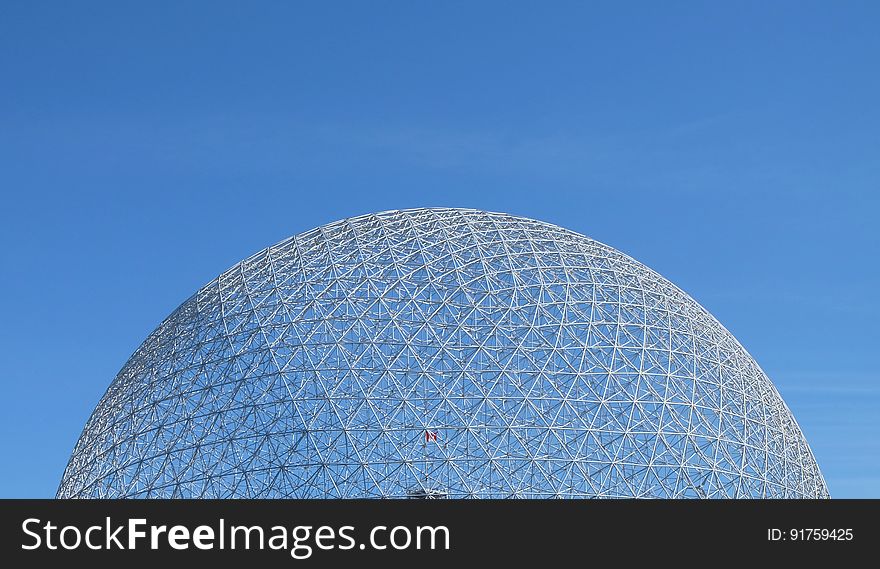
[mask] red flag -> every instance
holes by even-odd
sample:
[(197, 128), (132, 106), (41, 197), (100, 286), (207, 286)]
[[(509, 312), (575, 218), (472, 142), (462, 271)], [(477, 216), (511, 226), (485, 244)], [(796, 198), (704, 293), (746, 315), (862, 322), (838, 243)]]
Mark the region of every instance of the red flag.
[(425, 431), (425, 441), (428, 442), (436, 442), (437, 440), (437, 433), (432, 431), (426, 430)]

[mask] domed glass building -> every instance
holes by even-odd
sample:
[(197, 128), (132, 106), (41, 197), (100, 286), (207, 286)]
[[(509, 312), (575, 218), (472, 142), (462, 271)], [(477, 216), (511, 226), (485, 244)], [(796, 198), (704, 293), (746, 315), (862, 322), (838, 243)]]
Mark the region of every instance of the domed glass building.
[(524, 498), (636, 497), (643, 498), (827, 498), (827, 487), (802, 432), (772, 383), (734, 337), (693, 299), (655, 272), (609, 246), (554, 225), (509, 215), (457, 209), (419, 209), (372, 214), (335, 222), (285, 240), (237, 264), (198, 291), (159, 325), (122, 368), (88, 421), (64, 473), (57, 497)]

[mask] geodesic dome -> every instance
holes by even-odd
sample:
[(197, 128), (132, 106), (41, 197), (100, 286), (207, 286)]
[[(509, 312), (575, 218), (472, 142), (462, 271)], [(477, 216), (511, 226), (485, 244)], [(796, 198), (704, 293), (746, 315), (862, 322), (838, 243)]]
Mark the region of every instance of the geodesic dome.
[(64, 472), (57, 497), (292, 497), (296, 498), (415, 497), (541, 498), (546, 497), (722, 497), (807, 498), (828, 496), (824, 480), (797, 423), (766, 375), (738, 342), (704, 308), (657, 273), (612, 248), (581, 235), (547, 223), (497, 213), (452, 209), (420, 209), (380, 213), (338, 221), (288, 239), (239, 263), (199, 290), (160, 324), (123, 367), (89, 419)]

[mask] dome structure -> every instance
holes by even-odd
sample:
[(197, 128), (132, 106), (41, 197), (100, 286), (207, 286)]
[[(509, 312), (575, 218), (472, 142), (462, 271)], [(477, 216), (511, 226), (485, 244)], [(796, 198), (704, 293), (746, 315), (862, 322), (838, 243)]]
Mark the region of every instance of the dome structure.
[(519, 498), (635, 497), (644, 498), (828, 498), (827, 487), (798, 424), (767, 376), (734, 337), (693, 299), (652, 270), (609, 246), (558, 226), (504, 214), (458, 209), (418, 209), (371, 214), (335, 222), (287, 239), (244, 260), (203, 287), (163, 321), (124, 365), (89, 419), (64, 472), (57, 497)]

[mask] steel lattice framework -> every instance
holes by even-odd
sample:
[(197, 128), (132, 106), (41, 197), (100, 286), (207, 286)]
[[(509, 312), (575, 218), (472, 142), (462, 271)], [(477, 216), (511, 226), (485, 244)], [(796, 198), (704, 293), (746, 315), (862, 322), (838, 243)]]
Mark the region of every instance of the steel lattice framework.
[(456, 209), (420, 209), (368, 215), (336, 222), (283, 241), (237, 264), (189, 298), (148, 337), (118, 374), (87, 423), (63, 476), (57, 497), (655, 497), (828, 497), (825, 482), (797, 423), (768, 378), (740, 344), (704, 308), (660, 275), (613, 248), (551, 224), (502, 214)]

